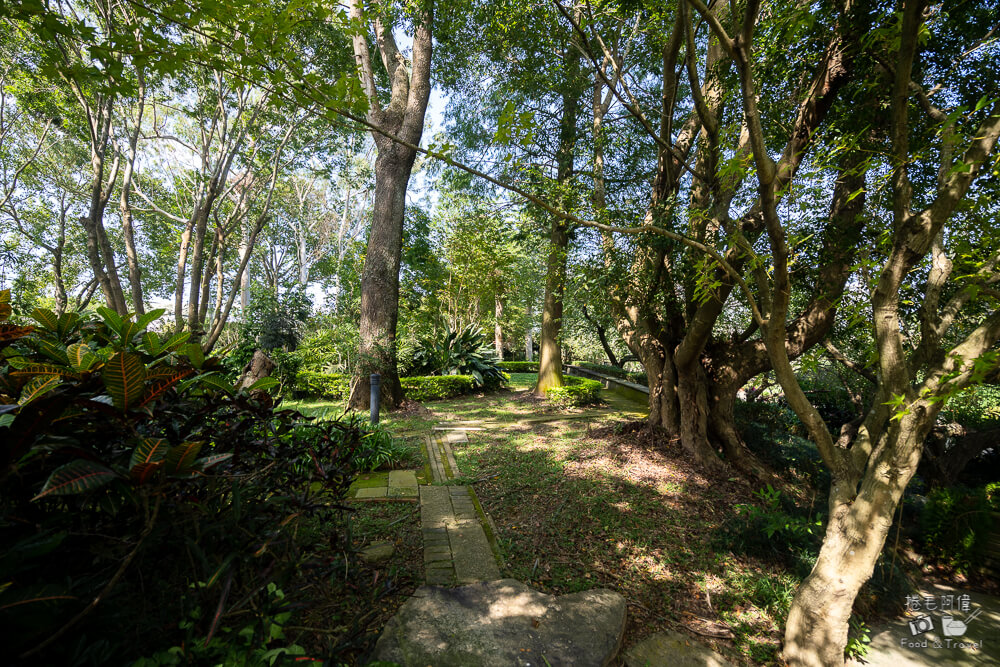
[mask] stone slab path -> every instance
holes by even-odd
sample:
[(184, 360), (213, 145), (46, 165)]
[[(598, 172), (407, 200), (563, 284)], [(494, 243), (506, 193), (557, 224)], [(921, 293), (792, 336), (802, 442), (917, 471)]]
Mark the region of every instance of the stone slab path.
[(457, 427), (453, 429), (435, 429), (431, 435), (426, 436), (425, 442), (428, 454), (434, 484), (441, 484), (461, 476), (452, 451), (451, 443), (468, 443), (466, 429)]
[(420, 490), (421, 525), (423, 534), (426, 583), (432, 585), (449, 586), (497, 580), (501, 576), (493, 550), (482, 525), (469, 487), (459, 486), (423, 486)]
[(515, 667), (604, 667), (610, 664), (619, 650), (626, 619), (626, 600), (619, 594), (606, 589), (596, 589), (560, 596), (541, 593), (512, 578), (454, 588), (421, 587), (387, 624), (375, 647), (373, 659), (410, 667)]
[(419, 494), (416, 472), (411, 470), (394, 470), (383, 476), (374, 476), (352, 488), (348, 496), (349, 500), (364, 501), (392, 501), (417, 502)]
[[(449, 422), (436, 427), (424, 437), (431, 484), (408, 486), (396, 486), (402, 479), (388, 480), (385, 487), (358, 490), (388, 500), (395, 489), (415, 488), (419, 502), (424, 555), (425, 583), (388, 623), (375, 648), (373, 660), (393, 662), (408, 667), (476, 665), (568, 666), (572, 665), (602, 667), (611, 663), (620, 648), (625, 622), (625, 600), (617, 593), (602, 589), (561, 596), (546, 595), (512, 579), (502, 580), (499, 559), (492, 542), (488, 518), (483, 512), (472, 485), (460, 485), (460, 473), (452, 447), (468, 443), (468, 432), (503, 428), (510, 425), (471, 421)], [(530, 418), (531, 423), (587, 418), (603, 412)]]

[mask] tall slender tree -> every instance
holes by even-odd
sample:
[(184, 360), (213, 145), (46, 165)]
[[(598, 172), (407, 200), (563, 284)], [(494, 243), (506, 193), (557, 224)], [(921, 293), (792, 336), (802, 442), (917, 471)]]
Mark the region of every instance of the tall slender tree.
[[(418, 145), (422, 136), (431, 87), (430, 81), (434, 8), (432, 0), (419, 3), (413, 20), (412, 62), (408, 63), (397, 45), (389, 17), (376, 11), (367, 11), (362, 0), (350, 0), (350, 17), (358, 29), (352, 40), (359, 78), (368, 101), (367, 119), (377, 148), (375, 167), (375, 201), (362, 278), (359, 363), (351, 383), (349, 407), (366, 410), (370, 399), (370, 373), (381, 374), (382, 403), (388, 410), (398, 406), (403, 400), (397, 365), (396, 339), (399, 303), (399, 284), (406, 194), (416, 154), (413, 146)], [(383, 106), (369, 47), (369, 29), (373, 33), (375, 46), (388, 79), (388, 106)], [(397, 137), (407, 143), (393, 141)]]

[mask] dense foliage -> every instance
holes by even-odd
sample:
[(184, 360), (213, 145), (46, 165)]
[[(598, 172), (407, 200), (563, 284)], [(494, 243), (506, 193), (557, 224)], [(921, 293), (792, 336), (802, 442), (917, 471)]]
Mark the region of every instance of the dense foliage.
[(565, 407), (577, 407), (599, 403), (602, 386), (599, 381), (571, 376), (565, 376), (566, 385), (559, 387), (553, 387), (546, 390), (546, 398), (554, 404)]
[(495, 358), (486, 346), (485, 336), (479, 328), (470, 325), (459, 331), (453, 331), (448, 327), (441, 337), (425, 339), (413, 354), (413, 366), (415, 374), (435, 375), (464, 375), (471, 376), (476, 387), (482, 387), (489, 390), (498, 388), (506, 382), (503, 372), (498, 366)]
[[(99, 319), (73, 312), (60, 315), (36, 309), (31, 327), (0, 321), (0, 391), (3, 466), (0, 493), (0, 530), (6, 553), (0, 561), (0, 612), (8, 654), (63, 664), (102, 664), (190, 643), (192, 636), (207, 644), (235, 613), (251, 644), (266, 653), (281, 637), (270, 631), (275, 589), (288, 588), (323, 545), (340, 538), (329, 532), (318, 542), (296, 538), (298, 524), (316, 521), (329, 526), (359, 465), (371, 468), (379, 448), (355, 421), (310, 423), (291, 411), (275, 409), (262, 384), (238, 393), (224, 379), (218, 359), (205, 358), (185, 333), (164, 337), (147, 328), (162, 313), (152, 312), (138, 320), (103, 309)], [(220, 658), (233, 648), (231, 641), (216, 652), (199, 653), (199, 659)], [(0, 320), (11, 313), (3, 292)]]

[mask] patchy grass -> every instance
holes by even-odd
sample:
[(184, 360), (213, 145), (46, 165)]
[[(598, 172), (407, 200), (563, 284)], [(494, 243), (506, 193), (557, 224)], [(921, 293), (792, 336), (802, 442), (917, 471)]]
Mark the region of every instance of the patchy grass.
[(642, 423), (623, 420), (622, 413), (635, 414), (639, 407), (606, 392), (607, 407), (583, 420), (577, 412), (547, 413), (545, 422), (514, 395), (484, 401), (433, 405), (434, 411), (449, 419), (478, 419), (506, 426), (469, 432), (469, 443), (453, 445), (456, 461), (465, 478), (472, 480), (483, 507), (496, 524), (496, 539), (505, 562), (506, 574), (547, 592), (562, 594), (601, 586), (620, 591), (630, 602), (626, 646), (659, 629), (680, 629), (743, 662), (774, 663), (782, 626), (797, 580), (779, 564), (751, 562), (717, 551), (712, 538), (733, 512), (733, 505), (757, 502), (753, 489), (738, 479), (709, 478), (691, 464), (679, 446), (649, 432)]
[(679, 445), (651, 432), (635, 420), (644, 414), (643, 406), (606, 390), (601, 409), (560, 410), (528, 396), (535, 374), (512, 374), (511, 390), (426, 404), (424, 412), (387, 415), (384, 422), (394, 432), (418, 439), (441, 421), (468, 422), (469, 443), (452, 445), (463, 478), (455, 483), (473, 484), (484, 511), (492, 517), (507, 576), (521, 580), (543, 591), (560, 594), (604, 586), (616, 590), (628, 598), (629, 610), (626, 646), (659, 629), (682, 630), (742, 663), (775, 664), (783, 622), (798, 579), (781, 562), (753, 559), (718, 550), (717, 534), (738, 504), (759, 504), (750, 486), (738, 479), (709, 477), (690, 463)]
[(336, 656), (339, 663), (354, 664), (370, 650), (388, 620), (422, 582), (422, 550), (417, 505), (410, 503), (351, 503), (352, 511), (343, 519), (350, 523), (351, 545), (358, 551), (374, 541), (390, 540), (396, 548), (394, 555), (384, 564), (368, 565), (358, 561), (351, 563), (345, 559), (346, 552), (332, 546), (325, 570), (330, 576), (314, 577), (309, 585), (310, 605), (294, 619), (299, 625), (286, 629), (286, 635), (300, 642), (313, 655)]

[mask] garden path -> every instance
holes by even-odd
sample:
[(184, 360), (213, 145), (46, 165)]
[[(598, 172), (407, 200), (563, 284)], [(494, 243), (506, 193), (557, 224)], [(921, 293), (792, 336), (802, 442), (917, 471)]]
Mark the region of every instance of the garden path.
[[(941, 585), (925, 584), (917, 594), (923, 599), (929, 598), (935, 602), (933, 610), (911, 612), (899, 618), (872, 628), (872, 641), (864, 661), (864, 667), (916, 667), (946, 665), (1000, 665), (1000, 598), (975, 592), (967, 593), (971, 602), (967, 613), (958, 611), (954, 613), (940, 611), (942, 598), (951, 597), (953, 603), (964, 591)], [(945, 614), (958, 621), (967, 621), (965, 633), (947, 638), (942, 634)], [(909, 624), (922, 616), (929, 616), (932, 629), (914, 635)], [(919, 631), (924, 628), (917, 624), (914, 629)], [(861, 666), (859, 662), (850, 662), (855, 666)]]

